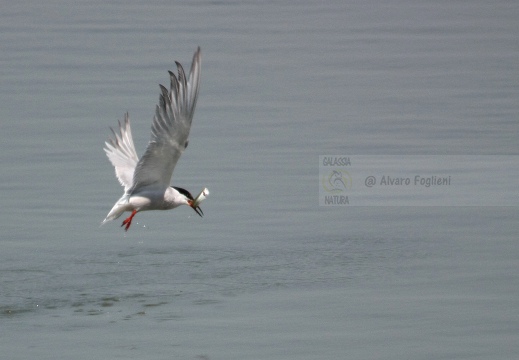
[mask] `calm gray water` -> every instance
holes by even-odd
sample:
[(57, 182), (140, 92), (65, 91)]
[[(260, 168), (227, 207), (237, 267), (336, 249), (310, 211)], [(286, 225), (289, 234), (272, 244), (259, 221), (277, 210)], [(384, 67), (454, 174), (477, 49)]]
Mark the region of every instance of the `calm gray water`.
[[(0, 348), (6, 359), (462, 359), (512, 359), (519, 353), (518, 207), (319, 207), (319, 154), (404, 155), (519, 155), (519, 44), (519, 7), (516, 1), (310, 1), (290, 2), (219, 1), (171, 3), (167, 1), (81, 2), (27, 0), (3, 6), (0, 15), (0, 189), (2, 201), (0, 224)], [(122, 191), (101, 148), (112, 126), (129, 110), (137, 151), (142, 154), (148, 140), (150, 123), (161, 83), (168, 84), (167, 70), (174, 70), (174, 59), (188, 65), (198, 44), (202, 49), (202, 87), (188, 149), (175, 170), (174, 183), (197, 193), (206, 185), (212, 193), (202, 206), (206, 215), (202, 220), (188, 208), (139, 214), (126, 235), (117, 222), (98, 226)]]

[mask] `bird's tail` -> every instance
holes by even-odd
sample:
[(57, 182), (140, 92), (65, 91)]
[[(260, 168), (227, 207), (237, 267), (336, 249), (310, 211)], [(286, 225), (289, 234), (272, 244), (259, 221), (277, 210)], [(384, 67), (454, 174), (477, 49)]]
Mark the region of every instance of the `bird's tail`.
[(128, 200), (129, 198), (126, 194), (118, 200), (102, 222), (101, 225), (103, 225), (107, 222), (114, 220), (118, 218), (126, 211), (128, 211), (128, 207), (129, 203)]

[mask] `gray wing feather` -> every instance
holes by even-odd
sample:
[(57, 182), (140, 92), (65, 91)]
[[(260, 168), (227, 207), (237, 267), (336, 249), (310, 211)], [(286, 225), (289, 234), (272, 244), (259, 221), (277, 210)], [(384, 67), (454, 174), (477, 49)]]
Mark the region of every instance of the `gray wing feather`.
[(194, 55), (188, 80), (181, 65), (176, 61), (178, 77), (170, 71), (170, 91), (160, 84), (161, 92), (158, 105), (156, 107), (151, 129), (151, 139), (144, 154), (137, 164), (133, 177), (133, 184), (127, 193), (131, 194), (144, 188), (165, 189), (170, 186), (170, 182), (175, 165), (186, 147), (199, 91), (201, 60), (200, 48), (198, 48)]
[(123, 122), (119, 121), (119, 134), (111, 128), (113, 135), (105, 144), (104, 150), (109, 160), (115, 168), (116, 175), (119, 181), (126, 191), (132, 186), (134, 170), (138, 162), (138, 158), (133, 141), (128, 113), (126, 113)]

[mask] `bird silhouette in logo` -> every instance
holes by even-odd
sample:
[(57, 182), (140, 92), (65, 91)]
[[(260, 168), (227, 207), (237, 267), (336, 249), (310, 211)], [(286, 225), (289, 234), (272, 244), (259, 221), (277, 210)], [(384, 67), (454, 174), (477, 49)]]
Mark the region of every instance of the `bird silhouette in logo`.
[(330, 175), (328, 179), (329, 184), (331, 185), (331, 189), (329, 190), (336, 191), (343, 191), (347, 189), (346, 182), (345, 184), (343, 173), (339, 171), (335, 170), (333, 170)]

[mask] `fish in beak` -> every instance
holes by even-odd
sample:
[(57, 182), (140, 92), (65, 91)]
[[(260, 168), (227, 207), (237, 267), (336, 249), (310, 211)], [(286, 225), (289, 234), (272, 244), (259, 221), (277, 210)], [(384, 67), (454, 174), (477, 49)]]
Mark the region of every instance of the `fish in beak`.
[(173, 187), (186, 197), (187, 203), (201, 218), (204, 214), (202, 210), (199, 206), (199, 204), (209, 195), (209, 191), (206, 187), (200, 192), (196, 198), (192, 198), (194, 197), (186, 190), (182, 188), (177, 187)]
[(194, 209), (197, 214), (202, 217), (203, 216), (203, 212), (199, 205), (209, 194), (209, 190), (206, 188), (204, 188), (193, 201), (190, 202), (190, 206)]

